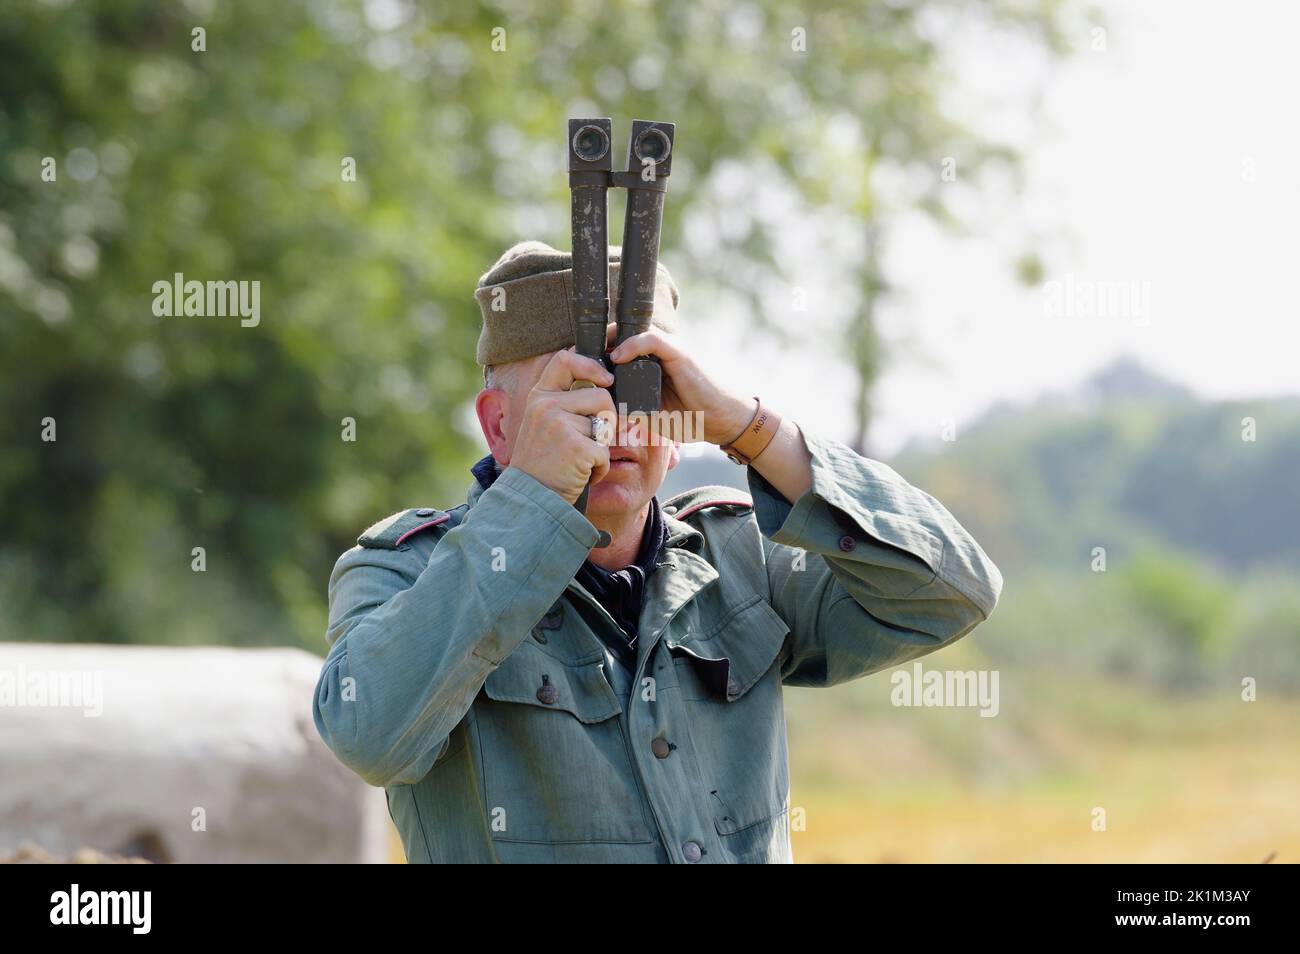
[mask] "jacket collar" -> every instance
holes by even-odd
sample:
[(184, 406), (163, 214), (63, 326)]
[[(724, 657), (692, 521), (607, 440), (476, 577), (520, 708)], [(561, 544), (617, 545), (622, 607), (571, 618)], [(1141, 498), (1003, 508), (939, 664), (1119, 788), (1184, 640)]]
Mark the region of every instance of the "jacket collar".
[(470, 487), (467, 493), (466, 502), (468, 507), (472, 508), (484, 491), (486, 489), (476, 481)]
[(687, 523), (671, 515), (664, 513), (663, 518), (668, 529), (668, 535), (665, 548), (682, 547), (696, 554), (700, 552), (705, 538), (701, 531)]
[[(638, 621), (637, 672), (678, 612), (702, 590), (717, 580), (719, 575), (717, 569), (700, 554), (705, 538), (697, 528), (661, 510), (661, 514), (667, 529), (667, 537), (656, 573), (649, 578), (641, 615)], [(606, 612), (575, 580), (571, 580), (566, 588), (607, 616)], [(477, 479), (467, 492), (467, 505), (472, 508), (486, 488)]]
[[(639, 622), (641, 637), (638, 642), (637, 663), (639, 668), (678, 612), (699, 593), (718, 579), (719, 572), (712, 564), (689, 547), (687, 538), (682, 538), (678, 544), (666, 546), (657, 572), (648, 580), (646, 596)], [(692, 529), (692, 533), (703, 539), (702, 534)]]

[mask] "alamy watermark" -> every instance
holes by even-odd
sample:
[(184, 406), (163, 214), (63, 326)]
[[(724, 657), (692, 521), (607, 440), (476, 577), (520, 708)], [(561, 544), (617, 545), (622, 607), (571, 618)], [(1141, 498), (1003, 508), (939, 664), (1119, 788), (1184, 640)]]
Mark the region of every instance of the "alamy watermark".
[(981, 717), (995, 717), (1000, 711), (998, 670), (924, 670), (921, 663), (916, 662), (910, 671), (899, 670), (891, 675), (891, 704), (900, 707), (964, 707), (979, 708)]
[(103, 672), (99, 670), (55, 670), (31, 669), (21, 662), (16, 669), (0, 669), (0, 708), (81, 708), (86, 718), (97, 718), (103, 714)]
[(1055, 318), (1115, 319), (1132, 320), (1136, 326), (1144, 326), (1150, 323), (1152, 316), (1152, 287), (1149, 281), (1117, 281), (1080, 279), (1067, 272), (1064, 281), (1052, 280), (1043, 285), (1043, 306), (1045, 316)]
[(604, 435), (609, 438), (608, 444), (621, 447), (656, 446), (676, 442), (687, 445), (704, 441), (703, 412), (675, 410), (630, 411), (625, 403), (620, 403), (615, 412), (602, 412), (594, 416), (601, 418), (606, 424)]
[(81, 891), (79, 883), (72, 883), (68, 891), (56, 891), (51, 896), (50, 923), (54, 925), (116, 925), (129, 926), (134, 934), (149, 934), (151, 929), (151, 890), (96, 891), (92, 890)]
[(246, 281), (211, 281), (185, 280), (183, 273), (175, 273), (173, 281), (159, 280), (152, 285), (154, 299), (152, 309), (156, 317), (240, 317), (241, 327), (256, 327), (260, 321), (260, 280)]

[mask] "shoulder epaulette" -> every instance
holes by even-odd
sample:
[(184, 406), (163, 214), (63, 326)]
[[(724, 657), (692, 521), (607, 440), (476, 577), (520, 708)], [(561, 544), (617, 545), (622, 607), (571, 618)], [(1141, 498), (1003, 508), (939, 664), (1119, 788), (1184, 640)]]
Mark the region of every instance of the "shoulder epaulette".
[(706, 508), (725, 507), (732, 513), (741, 513), (752, 509), (753, 505), (750, 495), (733, 487), (717, 485), (710, 485), (683, 492), (669, 499), (664, 505), (664, 512), (679, 519), (684, 519), (688, 516)]
[(445, 511), (432, 508), (416, 508), (397, 512), (377, 522), (359, 536), (357, 542), (361, 547), (396, 550), (402, 548), (412, 537), (439, 527), (449, 527), (458, 523), (463, 505), (450, 511)]

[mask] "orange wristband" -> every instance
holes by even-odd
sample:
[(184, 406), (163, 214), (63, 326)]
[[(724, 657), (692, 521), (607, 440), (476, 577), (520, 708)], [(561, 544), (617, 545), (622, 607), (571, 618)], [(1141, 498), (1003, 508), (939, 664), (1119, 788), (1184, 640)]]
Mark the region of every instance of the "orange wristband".
[(781, 422), (780, 416), (763, 406), (761, 399), (755, 396), (758, 403), (754, 416), (740, 435), (720, 448), (730, 460), (739, 465), (747, 465), (764, 451), (775, 436)]

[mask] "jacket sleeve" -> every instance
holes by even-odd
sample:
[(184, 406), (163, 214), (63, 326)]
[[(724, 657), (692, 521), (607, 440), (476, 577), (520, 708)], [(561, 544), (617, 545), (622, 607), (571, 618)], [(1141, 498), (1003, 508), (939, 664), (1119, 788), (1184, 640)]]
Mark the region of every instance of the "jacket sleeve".
[(313, 709), (318, 732), (337, 757), (371, 785), (410, 784), (425, 776), (445, 748), (449, 735), (465, 715), (488, 675), (517, 648), (562, 592), (597, 540), (597, 530), (559, 495), (521, 471), (508, 467), (467, 512), (462, 522), (431, 545), (428, 539), (400, 550), (353, 548), (340, 557), (330, 578), (328, 640), (332, 644), (317, 684)]
[(812, 487), (792, 505), (753, 468), (746, 469), (765, 552), (772, 605), (790, 628), (782, 674), (786, 685), (829, 686), (906, 662), (959, 639), (991, 614), (1003, 586), (1000, 571), (956, 520), (937, 500), (907, 483), (889, 466), (860, 456), (843, 444), (803, 433), (812, 461)]

